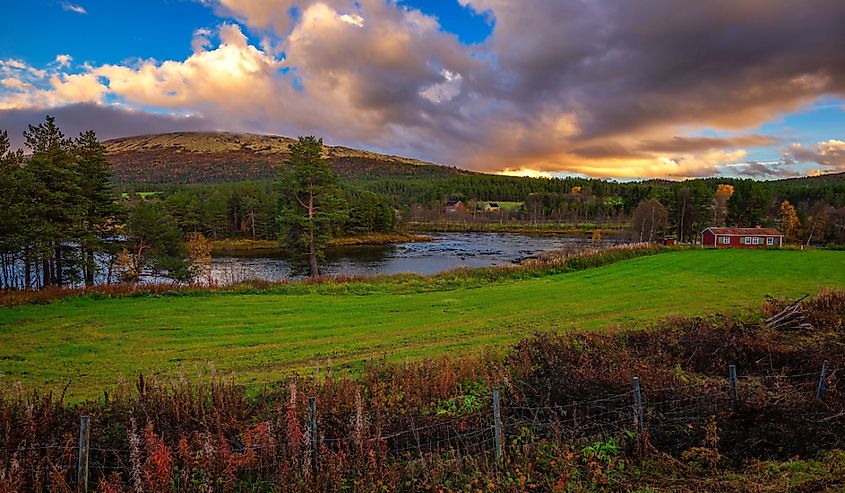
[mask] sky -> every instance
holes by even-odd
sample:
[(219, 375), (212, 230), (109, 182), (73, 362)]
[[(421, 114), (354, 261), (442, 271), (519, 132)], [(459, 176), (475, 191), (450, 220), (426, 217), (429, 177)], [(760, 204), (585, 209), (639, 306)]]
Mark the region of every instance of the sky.
[(321, 136), (329, 144), (356, 147), (487, 172), (537, 176), (586, 176), (619, 179), (731, 176), (767, 179), (845, 171), (845, 3), (841, 0), (702, 0), (692, 3), (669, 0), (158, 0), (139, 2), (104, 0), (0, 0), (6, 21), (0, 33), (0, 128), (8, 131), (14, 145), (23, 146), (21, 131), (51, 113), (68, 135), (93, 128), (102, 139), (163, 132), (199, 130)]

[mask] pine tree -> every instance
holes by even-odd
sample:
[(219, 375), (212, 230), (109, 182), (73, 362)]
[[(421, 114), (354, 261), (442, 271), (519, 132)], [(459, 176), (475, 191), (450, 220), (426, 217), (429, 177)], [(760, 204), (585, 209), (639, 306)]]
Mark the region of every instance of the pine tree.
[(42, 284), (63, 286), (75, 275), (78, 264), (66, 248), (66, 244), (78, 239), (78, 226), (84, 210), (72, 140), (66, 138), (57, 126), (53, 117), (47, 116), (45, 122), (34, 126), (30, 124), (24, 134), (26, 144), (33, 152), (24, 169), (32, 180), (32, 229), (35, 240), (33, 249), (42, 261)]
[(733, 193), (728, 201), (728, 221), (731, 225), (739, 227), (753, 227), (761, 224), (765, 222), (767, 215), (767, 210), (771, 200), (771, 194), (762, 183), (751, 180), (742, 180), (737, 182)]
[[(0, 272), (0, 288), (5, 289), (13, 288), (22, 289), (29, 289), (31, 270), (29, 264), (24, 256), (29, 235), (26, 220), (30, 216), (27, 207), (27, 181), (22, 169), (23, 155), (21, 151), (12, 152), (8, 135), (5, 131), (0, 131), (0, 199), (0, 263), (2, 263), (2, 272)], [(23, 264), (23, 273), (19, 267)]]
[(323, 140), (315, 137), (300, 137), (289, 149), (289, 156), (281, 170), (277, 182), (277, 189), (280, 194), (280, 210), (278, 221), (290, 247), (298, 251), (307, 261), (311, 277), (319, 277), (318, 259), (322, 258), (327, 243), (335, 234), (347, 215), (337, 175), (333, 173), (328, 164), (322, 157)]
[(93, 131), (87, 131), (80, 134), (75, 143), (75, 150), (78, 158), (76, 171), (78, 175), (81, 198), (83, 202), (83, 212), (79, 236), (84, 278), (86, 286), (93, 286), (96, 270), (95, 254), (110, 250), (116, 238), (116, 228), (121, 218), (122, 207), (115, 203), (111, 180), (111, 173), (104, 149)]

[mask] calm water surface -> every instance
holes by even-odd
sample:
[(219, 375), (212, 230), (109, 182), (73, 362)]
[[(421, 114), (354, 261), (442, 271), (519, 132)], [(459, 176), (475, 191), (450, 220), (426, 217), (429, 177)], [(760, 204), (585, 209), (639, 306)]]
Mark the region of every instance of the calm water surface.
[[(592, 239), (580, 237), (543, 237), (501, 233), (443, 233), (431, 235), (434, 241), (408, 243), (397, 245), (346, 248), (328, 252), (326, 261), (321, 267), (323, 274), (332, 275), (366, 275), (408, 273), (428, 275), (446, 271), (459, 267), (479, 267), (511, 264), (544, 252), (593, 244)], [(285, 255), (261, 253), (254, 255), (243, 254), (217, 257), (213, 260), (212, 273), (217, 282), (227, 284), (249, 279), (277, 280), (295, 278)], [(606, 239), (601, 242), (605, 244), (622, 243), (619, 239)]]

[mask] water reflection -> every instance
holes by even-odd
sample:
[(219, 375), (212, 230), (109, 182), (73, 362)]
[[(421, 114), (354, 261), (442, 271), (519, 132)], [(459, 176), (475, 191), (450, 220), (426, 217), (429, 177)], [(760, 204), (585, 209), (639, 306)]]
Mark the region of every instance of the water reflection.
[[(542, 237), (513, 234), (489, 233), (445, 233), (432, 235), (434, 241), (409, 243), (397, 245), (346, 248), (328, 252), (326, 261), (322, 266), (323, 273), (329, 275), (370, 275), (403, 273), (434, 274), (460, 267), (479, 267), (511, 264), (540, 253), (561, 249), (592, 245), (592, 239), (580, 237)], [(278, 280), (294, 278), (287, 258), (283, 255), (262, 252), (255, 254), (240, 254), (232, 256), (215, 257), (211, 271), (217, 282), (227, 284), (249, 279)], [(620, 239), (604, 239), (603, 244), (622, 243)]]

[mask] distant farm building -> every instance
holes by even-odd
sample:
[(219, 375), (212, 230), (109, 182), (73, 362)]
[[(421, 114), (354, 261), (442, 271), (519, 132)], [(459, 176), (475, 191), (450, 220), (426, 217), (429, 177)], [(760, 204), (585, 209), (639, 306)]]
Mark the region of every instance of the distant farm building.
[(725, 248), (765, 248), (782, 247), (784, 235), (775, 229), (758, 227), (754, 228), (732, 228), (713, 227), (705, 229), (702, 233), (702, 246)]
[(489, 212), (497, 212), (501, 209), (500, 208), (499, 204), (494, 202), (489, 202), (484, 206), (484, 211)]
[(444, 212), (449, 213), (454, 213), (463, 210), (465, 206), (463, 202), (459, 200), (452, 200), (447, 202), (447, 203), (444, 207)]

